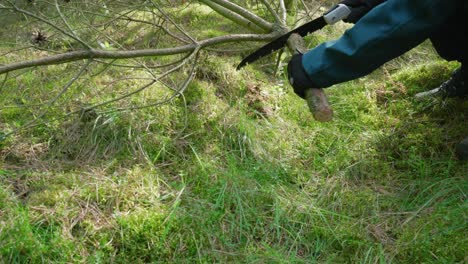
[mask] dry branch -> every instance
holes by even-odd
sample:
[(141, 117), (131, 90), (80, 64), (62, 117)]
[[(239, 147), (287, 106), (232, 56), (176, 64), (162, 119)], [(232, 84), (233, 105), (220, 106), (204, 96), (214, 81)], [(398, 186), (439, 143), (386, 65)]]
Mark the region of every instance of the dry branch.
[(12, 71), (32, 67), (65, 63), (75, 61), (86, 59), (127, 59), (131, 58), (164, 56), (181, 54), (193, 51), (198, 48), (203, 48), (230, 42), (247, 41), (265, 41), (272, 40), (279, 35), (276, 33), (264, 34), (238, 34), (230, 35), (203, 40), (195, 44), (190, 44), (181, 46), (174, 48), (152, 49), (148, 49), (125, 51), (113, 51), (96, 49), (75, 51), (59, 54), (32, 60), (13, 63), (0, 66), (0, 74), (6, 73)]
[[(106, 23), (93, 24), (92, 21), (80, 23), (75, 30), (69, 22), (74, 21), (67, 17), (66, 8), (59, 5), (57, 0), (53, 1), (59, 19), (58, 24), (53, 18), (18, 7), (14, 1), (6, 0), (7, 4), (0, 4), (0, 9), (14, 12), (52, 28), (67, 38), (72, 40), (73, 44), (81, 44), (81, 49), (55, 54), (61, 51), (46, 51), (51, 55), (29, 60), (0, 64), (0, 75), (4, 74), (0, 80), (0, 91), (1, 91), (12, 71), (34, 67), (89, 60), (82, 68), (63, 88), (55, 97), (47, 102), (41, 114), (25, 125), (7, 134), (11, 134), (21, 129), (37, 125), (55, 102), (63, 95), (88, 68), (91, 61), (108, 64), (107, 66), (132, 67), (146, 70), (151, 77), (148, 82), (118, 97), (96, 103), (83, 109), (67, 113), (65, 117), (74, 114), (110, 104), (129, 97), (147, 89), (168, 76), (182, 69), (190, 63), (190, 71), (183, 73), (188, 75), (181, 85), (174, 83), (171, 96), (150, 104), (115, 109), (111, 111), (120, 111), (138, 109), (167, 103), (182, 93), (193, 79), (195, 75), (199, 51), (216, 45), (236, 42), (259, 41), (271, 41), (286, 31), (286, 8), (283, 0), (279, 2), (280, 14), (277, 13), (267, 0), (261, 1), (274, 18), (276, 23), (269, 22), (252, 12), (229, 0), (198, 0), (227, 19), (244, 27), (251, 31), (259, 34), (231, 34), (202, 40), (198, 40), (185, 31), (182, 25), (177, 23), (159, 6), (154, 1), (144, 2), (149, 5), (143, 11), (152, 15), (153, 23), (131, 15), (138, 10), (133, 6), (129, 5), (130, 11), (112, 15), (100, 14), (92, 9), (92, 16), (109, 19)], [(127, 50), (122, 43), (115, 41), (116, 37), (104, 29), (119, 21), (136, 23), (161, 29), (163, 33), (177, 43), (168, 48), (158, 48)], [(327, 101), (326, 97), (321, 89), (312, 89), (306, 93), (309, 106), (316, 119), (320, 121), (327, 121), (331, 119), (332, 113)], [(115, 65), (114, 61), (122, 59), (135, 59), (143, 57), (159, 57), (173, 55), (186, 55), (176, 61), (155, 67), (150, 67), (138, 62), (133, 65)], [(95, 39), (89, 39), (80, 34), (83, 25), (100, 37), (108, 40), (119, 50), (96, 49), (89, 43), (95, 43)], [(292, 35), (288, 45), (291, 52), (304, 51), (304, 43), (301, 37)], [(68, 12), (89, 12), (70, 8)], [(157, 68), (164, 68), (164, 72), (152, 72)], [(181, 37), (171, 32), (170, 29), (181, 33)], [(153, 47), (152, 44), (144, 47)], [(15, 50), (19, 51), (24, 48)]]

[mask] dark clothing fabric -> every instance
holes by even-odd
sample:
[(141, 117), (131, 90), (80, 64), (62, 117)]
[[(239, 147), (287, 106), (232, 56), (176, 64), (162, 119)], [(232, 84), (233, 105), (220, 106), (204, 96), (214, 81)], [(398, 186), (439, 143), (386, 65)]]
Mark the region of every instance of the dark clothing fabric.
[(373, 8), (378, 5), (386, 1), (387, 0), (344, 0), (339, 3), (344, 4), (350, 8), (351, 8), (351, 14), (343, 21), (350, 23), (355, 23), (362, 17), (366, 14)]
[(351, 80), (368, 74), (386, 62), (402, 54), (418, 45), (430, 37), (440, 55), (449, 60), (458, 60), (463, 63), (466, 59), (466, 47), (467, 32), (462, 19), (468, 17), (466, 10), (466, 1), (460, 0), (388, 0), (378, 5), (356, 22), (355, 26), (345, 32), (342, 37), (337, 40), (324, 43), (304, 54), (302, 58), (302, 65), (311, 82), (309, 87), (320, 88), (325, 88), (335, 84)]
[(439, 55), (443, 58), (449, 61), (459, 61), (462, 65), (460, 71), (465, 84), (465, 95), (468, 88), (467, 83), (468, 85), (468, 59), (467, 55), (468, 43), (468, 28), (464, 25), (468, 16), (468, 1), (465, 1), (465, 7), (457, 10), (457, 13), (452, 17), (436, 32), (430, 37), (431, 42)]
[(468, 17), (468, 13), (467, 9), (468, 5), (465, 0), (465, 8), (459, 8), (454, 16), (450, 17), (442, 26), (438, 31), (431, 35), (430, 39), (434, 47), (440, 56), (445, 59), (449, 61), (457, 60), (465, 64), (464, 62), (468, 63), (467, 53), (468, 45), (468, 28), (465, 24)]
[(305, 92), (309, 87), (310, 83), (313, 81), (309, 79), (307, 74), (302, 66), (302, 58), (303, 54), (299, 53), (293, 55), (288, 65), (287, 70), (289, 78), (289, 82), (293, 88), (294, 92), (301, 98), (305, 99)]

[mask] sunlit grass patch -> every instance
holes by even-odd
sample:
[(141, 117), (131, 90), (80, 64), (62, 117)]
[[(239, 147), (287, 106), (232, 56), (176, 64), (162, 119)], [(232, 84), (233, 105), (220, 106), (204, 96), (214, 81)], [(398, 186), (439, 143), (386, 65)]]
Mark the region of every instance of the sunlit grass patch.
[[(428, 60), (435, 55), (425, 43), (409, 54), (386, 65), (369, 76), (325, 89), (336, 115), (331, 123), (319, 123), (313, 119), (304, 101), (294, 94), (285, 77), (283, 63), (276, 72), (273, 56), (239, 71), (234, 70), (241, 57), (228, 56), (229, 52), (202, 51), (194, 79), (181, 95), (164, 84), (180, 85), (189, 74), (186, 66), (172, 76), (129, 97), (92, 109), (88, 108), (103, 101), (112, 100), (143, 87), (153, 77), (143, 68), (131, 70), (125, 66), (146, 62), (150, 67), (182, 58), (177, 56), (121, 61), (114, 67), (102, 62), (93, 62), (92, 67), (47, 113), (40, 124), (14, 134), (0, 144), (0, 262), (93, 262), (140, 263), (153, 262), (176, 263), (363, 263), (464, 262), (467, 164), (457, 160), (453, 151), (456, 144), (467, 135), (466, 104), (463, 100), (432, 98), (420, 101), (414, 99), (413, 94), (438, 86), (459, 64)], [(7, 81), (0, 91), (0, 130), (10, 132), (37, 116), (39, 108), (22, 106), (46, 102), (55, 96), (82, 62), (27, 71)], [(217, 23), (215, 13), (190, 2), (187, 9), (180, 10), (184, 26), (191, 24), (197, 36), (214, 36), (235, 26)], [(133, 37), (143, 46), (148, 45), (153, 35), (136, 28), (116, 37), (134, 44)], [(331, 28), (311, 39), (311, 45), (333, 37)], [(140, 12), (134, 18), (145, 18)]]

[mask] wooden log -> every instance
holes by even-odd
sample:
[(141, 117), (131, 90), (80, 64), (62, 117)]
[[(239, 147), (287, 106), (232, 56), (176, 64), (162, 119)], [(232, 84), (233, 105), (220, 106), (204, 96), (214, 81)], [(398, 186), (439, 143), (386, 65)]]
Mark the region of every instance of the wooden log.
[[(313, 115), (314, 119), (321, 122), (327, 122), (332, 120), (333, 116), (333, 111), (328, 102), (328, 100), (323, 90), (319, 88), (312, 88), (307, 90), (305, 94), (306, 100), (310, 110)], [(288, 40), (288, 47), (293, 54), (300, 52), (305, 54), (306, 50), (305, 44), (303, 39), (300, 35), (296, 34), (292, 34)]]

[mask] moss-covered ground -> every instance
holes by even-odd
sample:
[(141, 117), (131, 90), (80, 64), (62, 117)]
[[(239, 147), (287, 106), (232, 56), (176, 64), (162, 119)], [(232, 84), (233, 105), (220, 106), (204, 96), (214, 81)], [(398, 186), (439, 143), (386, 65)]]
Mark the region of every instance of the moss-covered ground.
[[(326, 91), (335, 112), (335, 119), (327, 124), (314, 121), (304, 102), (293, 93), (286, 80), (282, 66), (276, 77), (272, 75), (273, 67), (251, 66), (239, 72), (234, 68), (242, 57), (203, 51), (195, 79), (181, 96), (164, 105), (131, 111), (108, 111), (119, 108), (119, 103), (108, 106), (103, 113), (89, 113), (62, 118), (64, 113), (115, 96), (138, 84), (135, 80), (108, 86), (113, 80), (129, 73), (109, 69), (78, 84), (42, 118), (45, 122), (11, 135), (0, 143), (0, 263), (371, 263), (465, 263), (467, 247), (467, 187), (468, 164), (457, 160), (454, 151), (456, 144), (468, 135), (468, 101), (459, 99), (428, 98), (416, 100), (414, 95), (443, 83), (458, 65), (440, 60), (427, 42), (406, 55), (385, 65), (367, 77), (334, 86)], [(5, 133), (25, 124), (38, 113), (35, 104), (43, 103), (72, 76), (64, 64), (25, 72), (6, 82), (0, 91), (0, 130)], [(159, 86), (130, 98), (126, 105), (144, 105), (167, 95)], [(211, 12), (197, 12), (197, 17), (212, 16)], [(211, 29), (206, 36), (217, 35), (217, 29)]]

